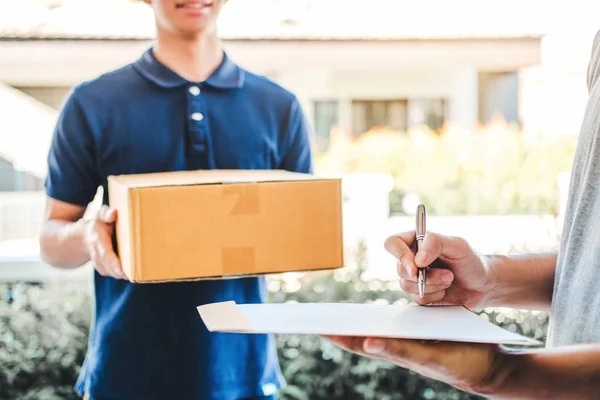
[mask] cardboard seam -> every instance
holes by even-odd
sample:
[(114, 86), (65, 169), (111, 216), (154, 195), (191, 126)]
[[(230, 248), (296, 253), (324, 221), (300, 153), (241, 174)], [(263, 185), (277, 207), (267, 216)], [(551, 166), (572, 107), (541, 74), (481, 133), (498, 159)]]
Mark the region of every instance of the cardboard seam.
[(242, 184), (231, 186), (227, 185), (223, 185), (223, 194), (226, 196), (231, 196), (235, 197), (235, 202), (229, 214), (230, 216), (253, 215), (260, 214), (260, 207), (261, 189), (259, 185), (260, 184), (253, 183), (249, 184)]
[(141, 218), (139, 217), (140, 209), (140, 197), (138, 192), (132, 188), (128, 188), (128, 194), (130, 199), (129, 204), (129, 221), (133, 232), (131, 232), (132, 241), (131, 261), (133, 266), (132, 270), (133, 274), (132, 281), (135, 282), (141, 278), (141, 264), (142, 258), (140, 250), (141, 246), (141, 240), (140, 236), (141, 228), (140, 226), (141, 222)]
[[(207, 281), (229, 279), (240, 279), (256, 277), (265, 277), (269, 275), (277, 275), (291, 272), (287, 270), (282, 270), (280, 271), (272, 271), (248, 273), (214, 275), (210, 276), (194, 278), (184, 278), (161, 280), (146, 280), (142, 282), (145, 284), (154, 284), (172, 282), (188, 282)], [(310, 272), (314, 273), (323, 272), (332, 272), (337, 269), (344, 268), (344, 264), (339, 266), (304, 269), (297, 272), (305, 273)]]
[(256, 251), (255, 247), (243, 246), (237, 247), (225, 247), (221, 249), (221, 259), (223, 275), (228, 276), (235, 275), (241, 268), (243, 269), (256, 270)]
[[(172, 187), (175, 186), (179, 187), (194, 186), (219, 185), (233, 185), (256, 184), (281, 183), (288, 182), (322, 181), (324, 182), (337, 181), (341, 181), (341, 178), (322, 178), (314, 176), (309, 179), (288, 179), (266, 180), (248, 181), (212, 182), (177, 183), (167, 183), (158, 185), (130, 184), (124, 183), (123, 185), (129, 189), (154, 188)], [(118, 178), (119, 175), (114, 176), (114, 178)], [(117, 183), (118, 179), (116, 179)]]
[(337, 181), (337, 186), (336, 191), (337, 201), (339, 205), (338, 210), (338, 214), (340, 230), (340, 240), (341, 246), (340, 246), (338, 255), (339, 255), (342, 266), (343, 268), (345, 265), (344, 242), (344, 229), (343, 206), (342, 183), (342, 181), (338, 179), (332, 179), (332, 181)]

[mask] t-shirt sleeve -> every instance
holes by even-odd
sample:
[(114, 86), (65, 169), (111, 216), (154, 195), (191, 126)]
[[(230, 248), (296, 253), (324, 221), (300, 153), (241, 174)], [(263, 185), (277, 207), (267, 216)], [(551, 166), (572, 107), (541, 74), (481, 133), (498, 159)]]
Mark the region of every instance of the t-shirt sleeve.
[(92, 201), (101, 182), (96, 164), (93, 135), (90, 122), (86, 117), (79, 101), (76, 90), (70, 94), (61, 111), (54, 131), (48, 156), (48, 171), (45, 183), (46, 192), (49, 197), (72, 204), (85, 206)]
[(309, 173), (313, 173), (313, 162), (310, 138), (310, 127), (299, 103), (297, 99), (294, 99), (290, 111), (287, 133), (283, 141), (282, 150), (282, 159), (279, 168), (285, 170), (293, 172)]
[(590, 92), (597, 82), (600, 74), (600, 31), (598, 31), (595, 36), (593, 42), (590, 58), (587, 67), (587, 78), (586, 80), (588, 92)]

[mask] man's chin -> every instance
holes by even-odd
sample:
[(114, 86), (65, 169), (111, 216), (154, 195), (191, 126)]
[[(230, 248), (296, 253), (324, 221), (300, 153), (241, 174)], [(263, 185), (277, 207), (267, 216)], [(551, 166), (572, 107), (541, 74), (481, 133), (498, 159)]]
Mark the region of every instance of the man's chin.
[(201, 36), (208, 34), (216, 33), (216, 24), (212, 21), (208, 21), (204, 22), (197, 22), (193, 24), (186, 24), (175, 28), (176, 32), (183, 37), (188, 38), (193, 38)]

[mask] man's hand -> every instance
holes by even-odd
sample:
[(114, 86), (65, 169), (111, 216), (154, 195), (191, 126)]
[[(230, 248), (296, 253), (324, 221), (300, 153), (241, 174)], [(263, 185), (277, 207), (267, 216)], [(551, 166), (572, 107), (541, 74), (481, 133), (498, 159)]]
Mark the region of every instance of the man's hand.
[[(411, 231), (389, 237), (385, 243), (385, 249), (398, 259), (398, 271), (401, 281), (401, 288), (412, 296), (417, 303), (423, 305), (429, 304), (440, 305), (463, 305), (470, 309), (478, 307), (489, 289), (489, 268), (485, 258), (474, 251), (464, 239), (460, 238), (439, 235), (434, 233), (427, 234), (418, 253), (416, 253), (415, 238), (415, 232)], [(425, 295), (422, 299), (418, 296), (417, 275), (417, 268), (431, 266), (427, 272), (427, 281)]]
[(505, 352), (498, 345), (439, 342), (425, 342), (414, 340), (368, 338), (336, 336), (326, 336), (325, 338), (342, 348), (360, 355), (386, 360), (404, 368), (408, 368), (425, 376), (448, 383), (460, 389), (481, 395), (492, 394), (502, 392), (507, 380), (514, 371), (515, 356)]
[(84, 240), (93, 265), (100, 275), (113, 277), (119, 279), (127, 279), (122, 270), (119, 258), (113, 250), (112, 241), (112, 236), (117, 216), (117, 211), (106, 206), (103, 206), (92, 219), (86, 221), (84, 232)]
[(76, 268), (91, 260), (100, 275), (122, 279), (126, 279), (117, 256), (114, 251), (111, 240), (117, 215), (116, 210), (103, 206), (92, 219), (85, 218), (86, 207), (63, 202), (52, 198), (47, 199), (45, 220), (40, 237), (40, 251), (42, 259), (49, 264), (58, 268)]

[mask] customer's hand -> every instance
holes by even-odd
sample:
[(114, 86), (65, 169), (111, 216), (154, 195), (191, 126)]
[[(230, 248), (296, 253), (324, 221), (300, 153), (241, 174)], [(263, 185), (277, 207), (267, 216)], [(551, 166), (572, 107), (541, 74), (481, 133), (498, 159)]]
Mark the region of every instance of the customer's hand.
[(113, 277), (119, 279), (127, 279), (121, 268), (120, 260), (113, 249), (111, 237), (114, 231), (114, 227), (117, 217), (117, 211), (106, 206), (103, 206), (92, 219), (86, 221), (84, 237), (92, 263), (100, 275)]
[[(488, 281), (489, 267), (485, 258), (473, 250), (469, 244), (462, 238), (444, 236), (433, 233), (427, 233), (420, 249), (416, 253), (415, 231), (410, 231), (389, 237), (385, 242), (385, 247), (398, 261), (398, 271), (401, 281), (401, 288), (412, 296), (419, 305), (463, 305), (470, 309), (476, 308), (482, 305), (482, 301), (491, 288)], [(431, 266), (427, 271), (426, 290), (423, 298), (418, 297), (417, 274), (417, 268)]]
[(382, 359), (393, 363), (401, 367), (410, 369), (427, 377), (448, 383), (463, 390), (483, 395), (494, 394), (501, 391), (505, 387), (518, 359), (515, 355), (504, 351), (498, 345), (442, 342), (426, 342), (415, 340), (393, 339), (334, 336), (323, 336), (343, 349), (365, 356)]

